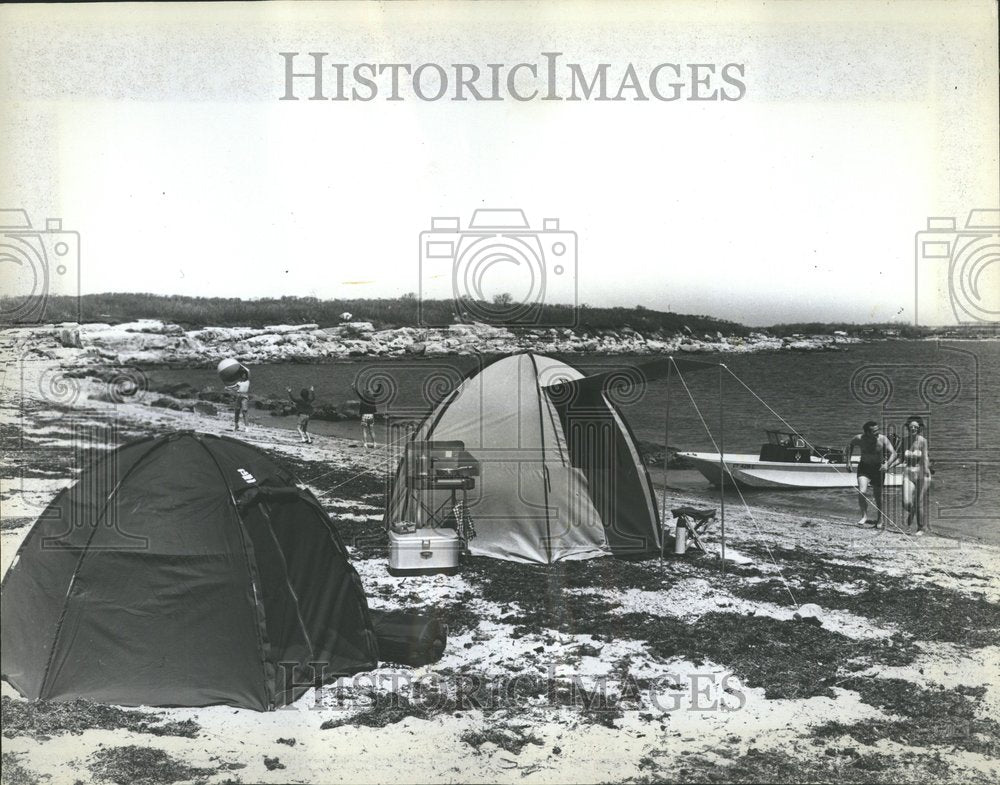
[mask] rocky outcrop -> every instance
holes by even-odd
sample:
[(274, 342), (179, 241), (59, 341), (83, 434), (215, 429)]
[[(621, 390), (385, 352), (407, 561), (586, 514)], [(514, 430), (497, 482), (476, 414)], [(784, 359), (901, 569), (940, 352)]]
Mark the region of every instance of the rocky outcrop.
[(561, 354), (654, 355), (668, 353), (743, 353), (767, 350), (811, 351), (836, 349), (860, 340), (845, 334), (777, 337), (759, 331), (745, 336), (704, 335), (699, 338), (687, 329), (670, 335), (661, 331), (645, 335), (629, 327), (613, 330), (578, 331), (568, 328), (511, 329), (483, 324), (456, 324), (446, 328), (420, 329), (411, 327), (377, 330), (371, 322), (349, 322), (325, 329), (313, 324), (248, 327), (207, 327), (193, 331), (153, 319), (115, 325), (98, 323), (50, 325), (19, 329), (33, 350), (61, 360), (77, 359), (120, 365), (153, 365), (212, 366), (225, 356), (252, 363), (287, 362), (318, 362), (354, 356), (402, 357), (508, 353), (524, 350)]

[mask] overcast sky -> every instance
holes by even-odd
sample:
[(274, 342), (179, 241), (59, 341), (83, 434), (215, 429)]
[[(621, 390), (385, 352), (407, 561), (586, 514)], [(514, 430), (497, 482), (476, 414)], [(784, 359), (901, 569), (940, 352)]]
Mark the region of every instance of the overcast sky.
[[(802, 320), (911, 321), (914, 298), (914, 236), (930, 216), (955, 216), (962, 226), (970, 209), (999, 205), (996, 3), (985, 1), (942, 3), (505, 4), (287, 5), (0, 7), (0, 206), (26, 208), (36, 226), (53, 216), (80, 234), (82, 292), (139, 291), (185, 295), (362, 297), (393, 296), (441, 283), (440, 261), (420, 267), (420, 235), (436, 216), (458, 216), (463, 230), (476, 207), (522, 208), (532, 229), (551, 217), (576, 236), (578, 300), (594, 305), (641, 305), (759, 324)], [(379, 98), (373, 101), (284, 101), (284, 52), (329, 52), (328, 62), (356, 63), (538, 63), (551, 51), (588, 72), (606, 62), (613, 93), (630, 62), (643, 76), (659, 63), (743, 64), (745, 96), (737, 101), (420, 101), (408, 91), (401, 102)], [(485, 286), (517, 292), (523, 281), (498, 273)], [(543, 244), (547, 274), (552, 275), (551, 235)], [(560, 281), (574, 276), (571, 244)], [(986, 284), (1000, 283), (995, 263)]]

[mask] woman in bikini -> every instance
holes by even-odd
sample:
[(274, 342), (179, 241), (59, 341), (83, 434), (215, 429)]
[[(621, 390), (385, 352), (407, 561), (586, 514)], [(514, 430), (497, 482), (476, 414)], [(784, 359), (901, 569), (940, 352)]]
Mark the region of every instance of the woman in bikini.
[(923, 421), (919, 416), (910, 416), (906, 422), (902, 449), (897, 455), (894, 462), (904, 464), (902, 484), (902, 503), (907, 515), (907, 530), (916, 524), (916, 536), (922, 536), (925, 532), (930, 533), (928, 508), (929, 486), (931, 478), (927, 439), (922, 435)]

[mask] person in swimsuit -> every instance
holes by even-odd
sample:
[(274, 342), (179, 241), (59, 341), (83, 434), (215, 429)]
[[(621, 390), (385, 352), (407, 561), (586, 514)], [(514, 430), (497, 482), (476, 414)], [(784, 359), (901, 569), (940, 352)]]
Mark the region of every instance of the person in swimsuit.
[(877, 421), (870, 420), (863, 425), (863, 433), (854, 436), (850, 441), (845, 451), (847, 470), (852, 472), (852, 460), (854, 449), (858, 448), (860, 452), (857, 474), (859, 509), (861, 517), (857, 525), (862, 526), (868, 523), (868, 503), (867, 492), (871, 491), (873, 504), (877, 513), (875, 524), (876, 528), (882, 526), (884, 476), (889, 464), (896, 459), (897, 454), (890, 441), (880, 433)]
[(359, 398), (359, 415), (361, 420), (363, 440), (365, 448), (373, 448), (377, 447), (374, 429), (375, 416), (377, 412), (377, 408), (375, 404), (368, 399), (365, 395), (361, 393), (356, 384), (352, 384), (352, 388)]
[[(930, 533), (928, 509), (929, 488), (931, 477), (927, 438), (922, 434), (923, 422), (919, 416), (911, 416), (906, 420), (902, 455), (896, 455), (895, 462), (905, 465), (902, 483), (902, 504), (907, 516), (907, 529), (916, 528), (915, 536), (922, 536), (926, 532)], [(888, 465), (893, 465), (891, 460)]]
[(236, 381), (224, 387), (225, 390), (235, 396), (234, 413), (234, 431), (239, 431), (240, 419), (242, 414), (244, 426), (244, 430), (248, 430), (249, 422), (248, 418), (250, 378), (249, 371), (246, 367), (241, 365), (240, 374)]
[(361, 419), (364, 442), (364, 446), (373, 448), (377, 447), (374, 430), (375, 415), (377, 411), (376, 406), (372, 403), (362, 398), (359, 407), (359, 412)]
[(299, 432), (302, 442), (311, 444), (312, 440), (308, 433), (308, 427), (310, 419), (314, 411), (314, 405), (315, 397), (314, 385), (307, 388), (302, 388), (300, 392), (300, 397), (296, 398), (293, 394), (290, 387), (286, 387), (286, 391), (290, 399), (295, 406), (298, 417), (297, 431)]

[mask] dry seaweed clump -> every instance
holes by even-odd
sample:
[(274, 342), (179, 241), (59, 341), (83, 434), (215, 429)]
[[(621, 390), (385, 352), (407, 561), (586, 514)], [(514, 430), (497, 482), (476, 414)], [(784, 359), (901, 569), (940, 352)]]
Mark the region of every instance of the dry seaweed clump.
[(159, 749), (132, 745), (101, 749), (92, 754), (92, 762), (87, 766), (95, 779), (102, 782), (111, 782), (117, 785), (166, 785), (181, 781), (201, 781), (217, 772), (213, 769), (192, 767), (186, 765)]
[(502, 749), (515, 755), (519, 754), (528, 743), (541, 746), (545, 743), (532, 733), (520, 729), (506, 728), (489, 728), (479, 731), (470, 731), (463, 733), (460, 738), (462, 742), (473, 747), (478, 751), (483, 744), (491, 743)]
[[(819, 556), (792, 549), (771, 549), (775, 557), (812, 571), (809, 580), (794, 588), (799, 603), (815, 603), (825, 608), (845, 610), (858, 615), (877, 620), (884, 625), (893, 625), (922, 640), (949, 642), (976, 647), (1000, 644), (1000, 606), (982, 597), (972, 597), (952, 589), (925, 583), (918, 584), (907, 578), (889, 575), (863, 567), (851, 567), (831, 563)], [(776, 578), (748, 585), (735, 585), (731, 593), (748, 600), (767, 601), (781, 591), (781, 584)], [(856, 593), (846, 593), (836, 589), (836, 583), (861, 582), (862, 588)]]
[(730, 668), (748, 687), (763, 687), (767, 698), (805, 698), (817, 696), (834, 697), (833, 688), (852, 671), (862, 670), (874, 663), (886, 665), (905, 665), (913, 661), (918, 651), (911, 645), (885, 647), (879, 641), (854, 640), (824, 628), (761, 616), (746, 616), (713, 612), (703, 616), (693, 623), (666, 618), (652, 619), (645, 614), (629, 614), (621, 618), (638, 635), (644, 635), (652, 652), (663, 659), (681, 656), (698, 662), (707, 660)]
[[(775, 750), (764, 751), (752, 749), (746, 754), (723, 766), (692, 756), (683, 762), (668, 769), (649, 757), (644, 759), (640, 767), (651, 773), (629, 781), (639, 783), (674, 782), (734, 784), (739, 783), (832, 783), (836, 785), (895, 785), (901, 781), (918, 785), (934, 785), (955, 778), (949, 764), (939, 758), (926, 755), (905, 755), (898, 757), (861, 754), (852, 749), (828, 751), (807, 759)], [(973, 785), (985, 785), (992, 781), (987, 777), (963, 771), (963, 779)]]
[(137, 710), (128, 710), (80, 699), (65, 702), (43, 701), (18, 701), (4, 695), (1, 700), (3, 737), (29, 736), (38, 739), (45, 739), (53, 735), (65, 733), (78, 734), (90, 729), (123, 730), (160, 736), (196, 737), (202, 728), (191, 719), (177, 722), (165, 722), (161, 715)]
[(320, 725), (320, 730), (327, 730), (347, 725), (351, 726), (384, 727), (388, 725), (397, 723), (410, 716), (420, 719), (425, 719), (429, 716), (423, 707), (396, 693), (381, 693), (367, 692), (364, 699), (372, 704), (369, 709), (359, 714), (352, 714), (337, 720), (326, 720)]
[(29, 517), (11, 517), (0, 520), (0, 531), (13, 531), (30, 525), (34, 523), (34, 519)]
[(0, 758), (0, 784), (5, 785), (35, 785), (48, 777), (40, 777), (33, 772), (21, 765), (18, 759), (18, 754), (4, 752)]
[(820, 738), (846, 735), (863, 744), (870, 745), (884, 738), (906, 745), (924, 747), (945, 746), (1000, 759), (1000, 724), (977, 711), (977, 702), (985, 693), (985, 687), (958, 687), (954, 689), (928, 689), (900, 679), (860, 678), (845, 680), (840, 686), (859, 693), (863, 701), (901, 719), (884, 722), (867, 721), (850, 724), (831, 722), (816, 728), (815, 735)]

